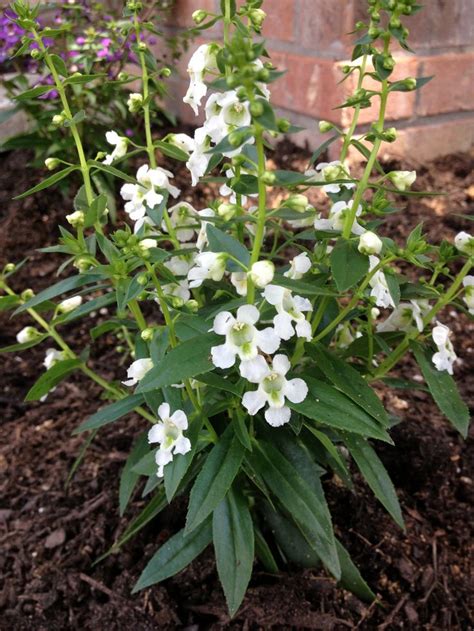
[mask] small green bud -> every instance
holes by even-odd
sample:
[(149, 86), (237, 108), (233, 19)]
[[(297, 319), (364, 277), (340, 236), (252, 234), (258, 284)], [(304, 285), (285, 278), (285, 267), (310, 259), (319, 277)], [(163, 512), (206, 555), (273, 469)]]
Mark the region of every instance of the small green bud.
[(137, 281), (139, 285), (144, 286), (146, 286), (148, 282), (148, 278), (147, 274), (143, 273), (137, 277)]
[(236, 88), (239, 83), (239, 79), (237, 75), (234, 74), (227, 77), (226, 82), (227, 86), (232, 89), (232, 88)]
[(266, 17), (266, 13), (261, 9), (254, 9), (249, 12), (249, 18), (252, 23), (253, 26), (260, 30)]
[(143, 95), (140, 93), (131, 93), (127, 101), (127, 106), (131, 114), (132, 113), (137, 113), (142, 109), (143, 105)]
[(355, 27), (356, 30), (360, 30), (364, 29), (366, 25), (365, 24), (363, 21), (357, 21)]
[(219, 205), (217, 209), (217, 214), (225, 220), (228, 221), (234, 217), (237, 211), (238, 207), (237, 205), (223, 202)]
[(305, 195), (301, 194), (294, 194), (289, 197), (284, 203), (283, 205), (288, 208), (295, 211), (300, 213), (305, 212), (309, 204), (309, 200)]
[(166, 67), (161, 70), (161, 75), (166, 78), (170, 77), (172, 73), (171, 69), (167, 67)]
[(37, 49), (32, 49), (30, 54), (33, 59), (39, 59), (41, 55), (41, 52)]
[(208, 14), (206, 10), (198, 9), (192, 13), (192, 18), (195, 24), (198, 25), (202, 23), (206, 18)]
[(268, 69), (267, 68), (263, 68), (258, 71), (257, 78), (258, 81), (266, 83), (270, 78), (270, 73)]
[(138, 50), (141, 52), (145, 52), (147, 50), (147, 46), (145, 42), (139, 42), (138, 45)]
[(150, 342), (153, 338), (154, 334), (154, 330), (151, 328), (146, 328), (141, 332), (140, 336), (142, 340), (146, 342)]
[(400, 28), (402, 24), (401, 23), (400, 19), (397, 17), (392, 15), (389, 21), (389, 26), (392, 28)]
[(52, 124), (58, 127), (62, 126), (64, 123), (66, 119), (66, 117), (62, 112), (61, 114), (57, 114), (53, 116), (52, 120)]
[(388, 57), (385, 57), (382, 64), (384, 69), (389, 70), (393, 70), (393, 69), (395, 66), (395, 60), (390, 56), (386, 56)]
[(328, 132), (334, 128), (334, 125), (328, 121), (324, 120), (320, 120), (322, 121), (319, 121), (319, 132), (324, 133)]
[(345, 74), (349, 74), (351, 71), (353, 67), (349, 65), (344, 65), (342, 68), (342, 72)]
[(231, 162), (232, 166), (237, 167), (238, 167), (242, 166), (245, 162), (246, 161), (246, 157), (244, 155), (240, 154), (235, 156), (231, 159)]
[(195, 313), (197, 312), (199, 308), (199, 304), (196, 300), (192, 299), (188, 300), (186, 303), (187, 310), (188, 308), (190, 312)]
[(78, 210), (70, 214), (66, 215), (66, 219), (71, 226), (77, 229), (78, 228), (83, 226), (85, 221), (85, 215), (83, 211)]
[(368, 30), (368, 34), (372, 39), (376, 39), (380, 34), (381, 32), (379, 28), (374, 26), (371, 26)]
[(120, 345), (116, 346), (116, 351), (119, 353), (124, 353), (126, 349), (125, 348), (123, 345)]
[(45, 165), (48, 170), (51, 171), (55, 170), (58, 167), (60, 163), (59, 159), (51, 157), (50, 157), (45, 160)]
[(392, 127), (387, 129), (382, 133), (382, 135), (383, 139), (387, 142), (394, 142), (397, 138), (397, 132), (396, 128)]
[(290, 129), (291, 125), (290, 121), (287, 119), (283, 118), (279, 118), (277, 121), (278, 130), (283, 133), (285, 133)]
[(268, 171), (265, 171), (260, 178), (263, 183), (269, 186), (271, 186), (275, 183), (276, 179), (276, 175), (272, 172)]
[(7, 263), (4, 268), (4, 273), (10, 273), (14, 271), (16, 267), (14, 263)]
[(84, 272), (88, 270), (92, 265), (91, 261), (88, 257), (82, 256), (80, 256), (75, 260), (73, 264), (80, 272)]
[(409, 77), (405, 79), (404, 78), (403, 83), (407, 89), (411, 91), (416, 89), (417, 85), (417, 83), (416, 79), (412, 77)]
[(26, 288), (20, 295), (20, 296), (23, 301), (27, 301), (34, 297), (34, 291), (30, 288)]
[(259, 117), (263, 114), (264, 110), (264, 107), (261, 101), (255, 101), (250, 104), (249, 109), (251, 115), (255, 117)]
[(236, 130), (234, 130), (229, 134), (228, 139), (230, 145), (234, 147), (238, 147), (244, 142), (245, 138), (245, 134), (240, 131)]
[(128, 73), (124, 71), (121, 71), (118, 75), (118, 77), (117, 77), (119, 81), (124, 81), (128, 79), (129, 77)]

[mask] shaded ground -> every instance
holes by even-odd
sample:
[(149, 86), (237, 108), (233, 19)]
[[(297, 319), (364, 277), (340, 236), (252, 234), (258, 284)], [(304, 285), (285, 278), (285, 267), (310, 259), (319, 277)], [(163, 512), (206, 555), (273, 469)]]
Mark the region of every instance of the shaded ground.
[[(210, 550), (175, 578), (132, 597), (129, 590), (153, 552), (180, 525), (185, 506), (166, 511), (118, 553), (93, 568), (92, 564), (124, 529), (128, 520), (119, 518), (117, 509), (119, 473), (141, 421), (133, 416), (104, 429), (86, 454), (85, 462), (66, 491), (63, 485), (83, 439), (70, 433), (99, 403), (100, 391), (80, 376), (69, 379), (43, 404), (23, 404), (23, 397), (38, 375), (44, 355), (42, 346), (20, 354), (0, 357), (3, 366), (0, 399), (3, 410), (0, 437), (0, 629), (47, 631), (70, 629), (150, 630), (159, 629), (364, 629), (472, 629), (473, 591), (470, 581), (474, 490), (473, 433), (465, 443), (444, 421), (427, 393), (402, 391), (384, 393), (385, 405), (403, 420), (392, 432), (397, 447), (381, 446), (377, 448), (397, 487), (407, 524), (407, 532), (402, 534), (359, 480), (353, 493), (328, 478), (325, 485), (337, 532), (373, 589), (380, 595), (381, 605), (367, 606), (318, 571), (292, 569), (276, 577), (257, 568), (243, 606), (233, 621), (229, 621)], [(3, 260), (17, 260), (30, 255), (30, 262), (16, 277), (17, 287), (39, 290), (51, 281), (56, 265), (56, 258), (33, 251), (56, 241), (57, 223), (71, 208), (60, 194), (50, 192), (15, 203), (10, 198), (32, 185), (24, 154), (1, 155), (0, 190), (0, 254)], [(423, 219), (434, 242), (473, 225), (458, 216), (474, 210), (474, 156), (458, 155), (434, 162), (420, 172), (418, 189), (444, 189), (450, 197), (417, 199), (390, 220), (389, 233), (403, 236)], [(454, 328), (456, 349), (461, 359), (455, 374), (465, 399), (473, 402), (473, 326), (462, 316), (445, 312), (442, 320)], [(107, 379), (124, 378), (111, 339), (105, 336), (93, 351), (92, 366)], [(280, 167), (303, 165), (308, 155), (285, 144), (280, 149)], [(81, 349), (89, 337), (85, 324), (73, 324), (65, 335), (74, 349)], [(28, 320), (15, 319), (14, 326), (2, 315), (0, 347), (12, 342), (14, 335)], [(400, 369), (405, 378), (415, 379), (418, 371), (409, 359)], [(137, 514), (144, 502), (137, 496), (126, 517)], [(201, 200), (194, 199), (199, 208), (205, 203), (201, 192)], [(182, 187), (189, 177), (178, 175)], [(321, 198), (316, 192), (313, 200), (319, 205)]]

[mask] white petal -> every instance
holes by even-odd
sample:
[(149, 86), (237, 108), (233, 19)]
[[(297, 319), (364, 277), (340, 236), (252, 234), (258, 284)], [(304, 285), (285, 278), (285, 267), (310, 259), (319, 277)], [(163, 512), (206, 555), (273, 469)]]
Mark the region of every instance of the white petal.
[(264, 358), (260, 354), (252, 360), (242, 361), (240, 364), (240, 372), (241, 376), (252, 383), (260, 383), (264, 377), (268, 375), (270, 371), (266, 362)]
[(247, 392), (243, 395), (242, 404), (247, 410), (250, 415), (255, 415), (265, 404), (267, 400), (265, 394), (259, 389), (255, 391)]
[(311, 326), (310, 322), (306, 320), (302, 320), (296, 324), (296, 330), (297, 336), (301, 338), (305, 338), (307, 341), (311, 341), (312, 337), (312, 333)]
[(254, 324), (259, 321), (260, 314), (257, 308), (253, 305), (242, 305), (237, 311), (237, 321), (242, 322), (248, 324)]
[(276, 315), (273, 320), (275, 330), (280, 338), (284, 340), (288, 340), (293, 336), (295, 332), (293, 327), (292, 320), (291, 316), (285, 312)]
[(165, 402), (160, 405), (158, 409), (158, 415), (162, 420), (169, 419), (170, 417), (170, 406), (169, 404)]
[(282, 354), (278, 354), (273, 357), (273, 370), (282, 375), (286, 375), (286, 374), (290, 369), (291, 365), (289, 360), (286, 356)]
[(308, 393), (308, 387), (304, 380), (299, 378), (295, 378), (287, 381), (285, 385), (284, 392), (285, 396), (293, 403), (299, 403), (303, 401), (306, 397)]
[(256, 340), (257, 345), (263, 352), (268, 354), (272, 354), (277, 351), (280, 345), (281, 339), (273, 327), (268, 327), (260, 331), (257, 331)]
[(165, 428), (163, 423), (155, 423), (150, 429), (148, 433), (148, 443), (160, 443), (164, 441), (165, 435)]
[(217, 367), (223, 369), (229, 368), (234, 365), (235, 361), (236, 355), (232, 348), (228, 344), (224, 344), (219, 346), (215, 346), (211, 348), (212, 363)]
[(216, 334), (222, 335), (226, 335), (227, 333), (235, 322), (235, 319), (229, 311), (223, 311), (216, 316), (214, 320), (213, 329)]
[(171, 415), (170, 419), (178, 429), (184, 430), (188, 428), (188, 422), (186, 414), (181, 410), (177, 410)]
[(312, 307), (311, 302), (307, 299), (297, 295), (296, 294), (293, 298), (293, 302), (297, 310), (302, 312), (311, 311), (312, 311)]
[(265, 419), (271, 426), (275, 427), (279, 427), (289, 422), (291, 417), (291, 411), (288, 407), (284, 406), (285, 407), (277, 408), (269, 407), (265, 412)]
[(174, 453), (177, 454), (181, 454), (183, 455), (187, 453), (191, 450), (191, 444), (188, 438), (184, 437), (185, 436), (180, 436), (176, 441), (174, 445)]
[(276, 305), (281, 303), (283, 299), (285, 291), (285, 288), (274, 285), (267, 285), (263, 293), (265, 299), (269, 304)]

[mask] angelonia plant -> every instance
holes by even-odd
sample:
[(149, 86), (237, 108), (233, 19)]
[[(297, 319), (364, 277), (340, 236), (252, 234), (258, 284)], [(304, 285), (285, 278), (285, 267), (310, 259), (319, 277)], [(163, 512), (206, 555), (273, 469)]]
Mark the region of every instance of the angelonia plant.
[[(474, 313), (474, 237), (463, 232), (451, 243), (428, 244), (419, 225), (402, 245), (383, 235), (382, 226), (400, 196), (421, 194), (411, 190), (416, 172), (386, 171), (377, 158), (382, 142), (394, 142), (398, 132), (384, 122), (387, 103), (393, 92), (420, 89), (427, 79), (392, 80), (394, 43), (408, 49), (405, 19), (421, 8), (410, 0), (369, 0), (369, 21), (356, 24), (356, 42), (351, 63), (343, 68), (344, 77), (355, 79), (355, 90), (342, 106), (353, 113), (348, 130), (322, 120), (318, 127), (332, 135), (314, 154), (305, 173), (272, 169), (268, 160), (277, 139), (298, 129), (275, 114), (271, 104), (271, 86), (282, 74), (273, 67), (260, 34), (265, 15), (261, 0), (246, 0), (238, 9), (234, 0), (222, 0), (219, 15), (199, 10), (192, 14), (199, 30), (223, 22), (223, 41), (199, 45), (188, 62), (189, 87), (183, 101), (205, 120), (191, 136), (181, 133), (156, 139), (150, 120), (150, 54), (140, 32), (141, 3), (130, 0), (124, 15), (136, 32), (137, 52), (141, 62), (141, 89), (130, 96), (128, 106), (144, 120), (145, 144), (131, 144), (120, 129), (106, 136), (114, 150), (94, 160), (86, 159), (68, 95), (76, 82), (86, 80), (55, 59), (36, 28), (35, 11), (19, 0), (12, 5), (21, 26), (29, 32), (53, 78), (62, 102), (54, 118), (69, 129), (77, 148), (77, 162), (65, 165), (60, 156), (49, 157), (53, 175), (23, 195), (33, 194), (78, 170), (84, 179), (57, 245), (45, 250), (66, 255), (60, 271), (69, 275), (35, 296), (29, 288), (15, 294), (9, 280), (19, 266), (11, 262), (2, 270), (0, 307), (32, 316), (32, 324), (18, 332), (18, 343), (3, 351), (15, 351), (46, 343), (45, 370), (26, 397), (30, 402), (50, 395), (59, 382), (78, 370), (101, 386), (110, 401), (75, 430), (88, 433), (87, 445), (101, 428), (134, 411), (141, 434), (132, 449), (120, 479), (119, 500), (121, 515), (143, 477), (142, 495), (150, 501), (106, 554), (118, 549), (179, 495), (190, 497), (184, 527), (160, 548), (146, 566), (134, 590), (140, 590), (176, 574), (212, 543), (230, 614), (238, 610), (251, 577), (255, 556), (268, 571), (275, 572), (289, 562), (312, 568), (322, 564), (333, 578), (365, 600), (376, 598), (334, 532), (322, 482), (328, 474), (351, 489), (351, 475), (357, 469), (394, 521), (403, 529), (403, 518), (393, 485), (371, 442), (392, 443), (389, 430), (397, 420), (386, 411), (372, 386), (417, 387), (390, 374), (405, 355), (412, 352), (437, 406), (464, 437), (470, 418), (451, 375), (456, 368), (456, 354), (443, 315), (444, 307)], [(89, 366), (89, 349), (70, 347), (60, 332), (67, 323), (107, 308), (109, 316), (90, 328), (91, 344), (105, 333), (117, 336), (117, 362), (128, 362), (121, 383), (107, 381)], [(218, 194), (198, 208), (183, 200), (172, 171), (164, 168), (162, 154), (185, 163), (193, 188), (203, 181), (217, 183)], [(90, 177), (103, 171), (122, 182), (120, 193), (127, 221), (118, 228), (108, 224), (107, 200)], [(355, 135), (361, 108), (378, 107), (377, 121), (362, 135)], [(307, 194), (314, 187), (321, 187), (329, 200), (328, 214), (310, 205)], [(133, 176), (117, 166), (131, 147), (143, 161)], [(360, 179), (350, 173), (348, 152), (360, 152), (365, 164)], [(319, 157), (338, 139), (342, 144), (340, 160), (318, 163)]]
[[(51, 52), (50, 58), (60, 76), (65, 78), (69, 75), (82, 76), (82, 80), (76, 79), (68, 95), (70, 105), (78, 115), (76, 123), (81, 129), (82, 142), (88, 151), (105, 149), (105, 131), (119, 124), (125, 135), (133, 140), (142, 133), (142, 119), (127, 109), (127, 91), (134, 80), (140, 60), (137, 50), (136, 34), (129, 21), (111, 2), (95, 2), (88, 0), (71, 0), (66, 2), (39, 3), (35, 13), (36, 31), (43, 43)], [(34, 148), (38, 161), (59, 152), (64, 159), (74, 155), (75, 151), (73, 139), (67, 129), (53, 121), (53, 116), (60, 108), (61, 97), (51, 71), (45, 64), (39, 43), (12, 8), (6, 8), (0, 21), (0, 61), (9, 72), (2, 80), (2, 86), (14, 104), (13, 108), (2, 113), (2, 122), (22, 110), (30, 123), (26, 132), (7, 139), (2, 148), (7, 150), (19, 147)], [(165, 44), (171, 58), (179, 56), (184, 38), (168, 37), (156, 25), (156, 20), (166, 16), (173, 4), (173, 0), (145, 1), (141, 12), (140, 39), (150, 48), (159, 42)], [(156, 75), (158, 60), (148, 53), (145, 58), (154, 82), (154, 88), (161, 97), (165, 94), (162, 78)], [(150, 105), (154, 125), (158, 127), (168, 119), (175, 121), (154, 99)]]

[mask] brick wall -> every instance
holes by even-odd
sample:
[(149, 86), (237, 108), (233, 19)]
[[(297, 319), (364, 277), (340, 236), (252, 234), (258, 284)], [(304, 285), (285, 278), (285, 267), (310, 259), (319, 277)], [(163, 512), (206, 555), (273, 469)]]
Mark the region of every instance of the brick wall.
[[(434, 79), (419, 92), (393, 94), (388, 111), (388, 119), (395, 121), (400, 133), (396, 143), (383, 147), (386, 154), (403, 155), (415, 162), (461, 150), (468, 150), (474, 143), (474, 0), (427, 0), (423, 11), (405, 20), (411, 34), (409, 40), (417, 56), (398, 51), (396, 55), (398, 66), (394, 77), (435, 75)], [(365, 18), (366, 0), (265, 0), (263, 7), (268, 15), (263, 33), (266, 38), (273, 63), (280, 69), (287, 70), (287, 75), (272, 86), (272, 99), (282, 115), (307, 128), (310, 132), (303, 132), (295, 139), (315, 147), (321, 140), (315, 122), (323, 118), (347, 126), (351, 111), (334, 109), (343, 99), (348, 84), (338, 85), (341, 76), (340, 67), (351, 54), (351, 36), (347, 35), (357, 20)], [(219, 29), (204, 32), (206, 38), (195, 43), (179, 65), (180, 77), (173, 81), (173, 105), (186, 122), (197, 122), (191, 110), (180, 102), (186, 88), (186, 65), (192, 50), (203, 41), (220, 38)], [(176, 0), (171, 29), (178, 29), (191, 25), (191, 13), (198, 7), (217, 12), (218, 0)], [(374, 111), (362, 110), (361, 125), (373, 121)]]

